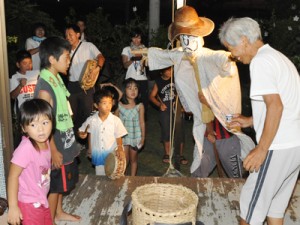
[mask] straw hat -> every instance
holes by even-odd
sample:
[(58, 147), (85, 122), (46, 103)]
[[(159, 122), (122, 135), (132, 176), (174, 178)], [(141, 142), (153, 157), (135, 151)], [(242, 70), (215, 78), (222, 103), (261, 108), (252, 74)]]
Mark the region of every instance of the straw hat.
[(189, 6), (184, 6), (182, 7), (176, 11), (175, 15), (175, 19), (173, 23), (169, 26), (168, 31), (168, 38), (171, 42), (172, 41), (180, 35), (183, 34), (203, 37), (208, 35), (213, 31), (214, 27), (214, 22), (211, 20), (207, 18), (203, 17), (198, 17), (198, 15), (195, 9)]

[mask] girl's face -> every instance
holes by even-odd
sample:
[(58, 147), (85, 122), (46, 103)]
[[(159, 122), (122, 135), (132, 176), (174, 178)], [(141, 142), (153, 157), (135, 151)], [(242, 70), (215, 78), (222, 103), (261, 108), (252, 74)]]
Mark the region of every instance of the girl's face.
[(100, 101), (100, 102), (96, 104), (96, 102), (94, 105), (102, 115), (108, 115), (111, 111), (113, 104), (113, 99), (110, 97), (103, 97)]
[(56, 71), (54, 72), (59, 73), (66, 74), (70, 63), (70, 55), (69, 51), (65, 50), (64, 49), (63, 54), (61, 54), (58, 61), (52, 56), (51, 57), (50, 61), (51, 63), (51, 67)]
[(141, 44), (141, 36), (135, 36), (137, 37), (132, 37), (132, 43), (136, 46), (142, 45)]
[(47, 141), (51, 133), (52, 129), (52, 122), (47, 116), (43, 115), (38, 115), (34, 120), (27, 125), (23, 126), (22, 129), (24, 133), (25, 133), (31, 138), (35, 141), (40, 149), (44, 149), (45, 148), (45, 144)]
[(45, 32), (44, 28), (40, 27), (35, 30), (35, 35), (40, 38), (44, 37), (45, 36)]
[(128, 84), (125, 90), (125, 92), (127, 99), (133, 99), (137, 98), (138, 94), (138, 88), (136, 84), (135, 83), (131, 83), (129, 84)]

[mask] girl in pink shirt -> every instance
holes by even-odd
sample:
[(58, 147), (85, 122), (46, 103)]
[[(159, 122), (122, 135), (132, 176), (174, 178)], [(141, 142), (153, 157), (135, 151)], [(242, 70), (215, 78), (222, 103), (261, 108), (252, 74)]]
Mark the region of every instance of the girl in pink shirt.
[(53, 119), (52, 108), (49, 103), (41, 99), (32, 99), (23, 103), (20, 108), (20, 121), (22, 130), (24, 134), (21, 142), (14, 152), (10, 168), (8, 179), (8, 200), (9, 204), (8, 219), (8, 223), (13, 225), (17, 224), (30, 225), (52, 225), (51, 215), (47, 199), (47, 195), (50, 187), (51, 154), (48, 140), (52, 132), (52, 123)]

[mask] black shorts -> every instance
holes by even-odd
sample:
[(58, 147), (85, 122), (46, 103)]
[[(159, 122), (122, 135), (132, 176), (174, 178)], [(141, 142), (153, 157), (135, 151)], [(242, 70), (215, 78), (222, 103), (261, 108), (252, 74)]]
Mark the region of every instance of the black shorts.
[[(170, 141), (170, 126), (173, 126), (174, 118), (172, 121), (172, 125), (170, 125), (170, 111), (168, 110), (164, 111), (161, 111), (160, 113), (159, 120), (161, 127), (161, 140), (162, 142), (166, 142)], [(181, 116), (180, 121), (180, 122), (178, 125), (177, 123), (176, 132), (178, 132), (177, 138), (180, 143), (184, 143), (185, 139), (184, 120)]]
[(64, 165), (59, 169), (55, 169), (51, 171), (50, 193), (63, 193), (71, 191), (75, 186), (78, 181), (79, 176), (78, 165), (77, 159), (75, 158), (73, 162), (69, 164), (65, 165)]

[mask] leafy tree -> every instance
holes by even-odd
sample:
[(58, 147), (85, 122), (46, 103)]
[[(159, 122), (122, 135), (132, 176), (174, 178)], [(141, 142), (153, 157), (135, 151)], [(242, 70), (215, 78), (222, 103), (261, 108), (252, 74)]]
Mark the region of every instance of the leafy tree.
[(294, 62), (300, 72), (300, 69), (300, 20), (300, 4), (299, 0), (280, 1), (278, 0), (268, 0), (268, 6), (273, 9), (270, 18), (264, 19), (262, 20), (258, 19), (261, 25), (262, 29), (262, 34), (265, 41), (269, 43), (274, 47), (286, 55)]
[(28, 0), (5, 0), (6, 22), (6, 28), (8, 47), (9, 71), (12, 75), (15, 71), (15, 57), (16, 51), (20, 49), (25, 48), (25, 43), (26, 39), (32, 35), (32, 28), (34, 23), (39, 22), (44, 23), (46, 27), (47, 36), (56, 35), (61, 35), (54, 26), (54, 20), (46, 13), (40, 10), (38, 5), (30, 3)]

